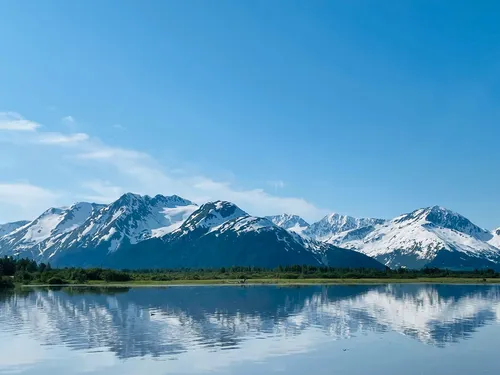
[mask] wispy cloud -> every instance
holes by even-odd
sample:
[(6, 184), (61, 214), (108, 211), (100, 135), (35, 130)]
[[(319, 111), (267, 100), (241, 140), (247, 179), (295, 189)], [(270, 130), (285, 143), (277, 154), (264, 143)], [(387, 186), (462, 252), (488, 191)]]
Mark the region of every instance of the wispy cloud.
[(86, 200), (98, 203), (108, 203), (113, 201), (120, 197), (124, 193), (126, 192), (122, 187), (113, 185), (110, 181), (94, 180), (83, 182), (82, 186), (93, 193), (82, 196)]
[(75, 124), (76, 122), (73, 116), (72, 116), (69, 115), (64, 117), (60, 120), (64, 123), (69, 124)]
[(267, 182), (269, 186), (270, 186), (275, 190), (283, 189), (285, 187), (285, 183), (281, 180), (271, 180)]
[(25, 219), (31, 219), (38, 215), (43, 211), (56, 203), (59, 196), (58, 194), (50, 190), (28, 183), (6, 183), (2, 182), (0, 185), (0, 204), (10, 208), (12, 211), (4, 213), (5, 218), (0, 211), (0, 221), (9, 221)]
[(11, 131), (19, 131), (30, 132), (34, 131), (40, 127), (38, 123), (24, 119), (21, 115), (15, 112), (0, 112), (0, 130)]
[(42, 144), (56, 144), (65, 145), (77, 143), (86, 141), (90, 138), (86, 133), (78, 133), (66, 135), (59, 133), (50, 132), (46, 132), (41, 134), (37, 137), (36, 142)]
[(122, 130), (126, 128), (122, 125), (117, 123), (118, 124), (113, 124), (112, 126), (113, 128)]
[[(189, 172), (177, 173), (172, 172), (151, 155), (140, 151), (112, 146), (96, 138), (84, 133), (66, 134), (42, 131), (35, 128), (35, 135), (28, 141), (42, 145), (54, 147), (63, 147), (68, 157), (60, 158), (57, 163), (79, 163), (74, 178), (82, 181), (81, 191), (72, 192), (74, 197), (82, 197), (99, 202), (109, 202), (128, 190), (142, 194), (176, 194), (199, 203), (218, 199), (232, 201), (248, 212), (255, 215), (267, 215), (285, 212), (292, 212), (302, 216), (309, 221), (322, 217), (326, 211), (300, 197), (286, 197), (271, 193), (261, 188), (247, 189), (237, 187), (232, 183), (213, 179), (207, 176)], [(275, 191), (284, 187), (284, 182), (278, 180), (271, 183)]]
[(78, 124), (76, 120), (73, 116), (69, 115), (67, 116), (66, 116), (61, 119), (61, 123), (65, 126), (71, 131), (76, 131)]
[(76, 154), (75, 156), (80, 159), (95, 160), (101, 160), (105, 161), (108, 159), (113, 159), (118, 158), (127, 160), (134, 159), (147, 159), (150, 157), (147, 154), (133, 150), (124, 149), (115, 147), (110, 147), (103, 144), (92, 144), (87, 151), (80, 153)]

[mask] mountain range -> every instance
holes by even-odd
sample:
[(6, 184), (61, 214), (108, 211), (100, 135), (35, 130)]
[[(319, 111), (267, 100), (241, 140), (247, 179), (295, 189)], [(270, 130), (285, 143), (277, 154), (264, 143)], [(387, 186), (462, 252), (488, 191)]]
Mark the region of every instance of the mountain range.
[[(403, 214), (391, 220), (367, 218), (356, 218), (344, 215), (331, 214), (319, 221), (301, 230), (302, 235), (344, 248), (355, 250), (371, 257), (392, 268), (404, 267), (409, 268), (435, 267), (459, 270), (472, 270), (478, 268), (492, 268), (500, 271), (500, 228), (491, 232), (479, 227), (460, 214), (439, 206), (434, 206), (415, 210), (411, 213)], [(285, 229), (288, 222), (279, 222)]]
[(127, 193), (109, 205), (81, 202), (68, 207), (48, 209), (33, 221), (22, 221), (0, 225), (0, 255), (26, 257), (60, 266), (99, 266), (115, 268), (208, 268), (232, 266), (247, 266), (272, 267), (295, 264), (326, 265), (336, 267), (396, 268), (400, 267), (419, 268), (426, 266), (466, 270), (478, 268), (500, 269), (500, 228), (491, 232), (477, 226), (460, 214), (438, 206), (419, 209), (390, 220), (374, 218), (359, 218), (333, 213), (314, 223), (310, 224), (297, 215), (286, 214), (264, 217), (251, 216), (233, 203), (225, 201), (208, 202), (200, 206), (176, 195), (170, 196), (157, 195), (153, 197)]
[(125, 268), (134, 269), (157, 268), (209, 268), (233, 266), (254, 266), (272, 268), (282, 265), (304, 264), (340, 267), (360, 267), (384, 269), (383, 265), (374, 259), (358, 252), (299, 235), (275, 225), (270, 219), (252, 216), (230, 202), (222, 201), (210, 202), (199, 206), (190, 201), (177, 196), (159, 196), (151, 197), (128, 193), (109, 205), (101, 205), (82, 202), (69, 207), (48, 209), (33, 221), (4, 225), (5, 231), (12, 230), (0, 237), (0, 255), (27, 257), (61, 267), (66, 266)]

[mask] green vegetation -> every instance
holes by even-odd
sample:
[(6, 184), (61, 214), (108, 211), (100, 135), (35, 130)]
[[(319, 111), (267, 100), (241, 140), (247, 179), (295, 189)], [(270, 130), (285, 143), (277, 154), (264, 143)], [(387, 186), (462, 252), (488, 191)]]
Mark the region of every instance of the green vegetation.
[(232, 267), (216, 269), (144, 270), (114, 270), (98, 268), (70, 268), (54, 269), (48, 264), (40, 263), (27, 259), (17, 259), (6, 257), (0, 259), (0, 288), (11, 288), (15, 283), (23, 285), (50, 285), (87, 284), (91, 285), (102, 284), (123, 284), (140, 285), (163, 284), (201, 284), (270, 283), (294, 284), (303, 283), (326, 283), (403, 282), (500, 282), (500, 273), (491, 270), (455, 271), (433, 268), (426, 268), (419, 270), (410, 270), (404, 269), (379, 271), (374, 269), (343, 269), (302, 265), (279, 267), (275, 269), (267, 269), (255, 267)]
[(0, 276), (0, 290), (5, 289), (14, 288), (15, 285), (11, 277), (6, 276), (2, 276), (1, 278)]

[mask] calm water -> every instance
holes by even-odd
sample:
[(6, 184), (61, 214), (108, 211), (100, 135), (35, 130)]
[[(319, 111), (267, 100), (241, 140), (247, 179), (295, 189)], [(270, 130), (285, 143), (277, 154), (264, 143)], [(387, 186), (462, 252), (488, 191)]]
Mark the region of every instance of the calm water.
[(314, 286), (292, 287), (255, 286), (233, 287), (180, 287), (158, 288), (29, 290), (16, 294), (0, 295), (0, 373), (33, 374), (147, 374), (265, 374), (269, 373), (306, 374), (449, 374), (500, 374), (500, 286), (420, 285), (391, 285), (359, 286)]

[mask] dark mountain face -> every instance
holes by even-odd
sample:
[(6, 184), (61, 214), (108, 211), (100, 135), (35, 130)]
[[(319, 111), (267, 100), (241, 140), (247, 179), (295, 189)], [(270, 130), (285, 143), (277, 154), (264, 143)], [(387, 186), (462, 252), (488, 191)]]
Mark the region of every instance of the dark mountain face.
[(101, 266), (115, 268), (141, 269), (150, 268), (215, 268), (235, 266), (251, 266), (269, 268), (296, 264), (323, 265), (334, 267), (370, 268), (385, 269), (383, 265), (366, 255), (312, 240), (306, 240), (275, 225), (267, 219), (250, 216), (233, 204), (226, 202), (215, 202), (200, 206), (177, 230), (160, 238), (153, 238), (134, 244), (127, 243), (118, 250), (110, 253), (103, 247), (82, 250), (78, 249), (61, 253), (54, 261), (59, 265), (70, 265)]
[[(198, 229), (183, 235), (182, 229), (161, 239), (154, 239), (142, 242), (112, 255), (109, 259), (109, 265), (118, 268), (215, 268), (235, 266), (251, 266), (269, 268), (296, 264), (321, 265), (328, 265), (332, 267), (374, 268), (383, 270), (384, 266), (375, 260), (363, 254), (324, 244), (319, 248), (309, 249), (285, 230), (274, 226), (258, 231), (236, 231), (224, 228), (208, 233), (202, 233)], [(238, 224), (241, 220), (236, 219), (234, 224)]]
[(305, 264), (320, 265), (320, 260), (311, 253), (297, 245), (293, 245), (287, 250), (276, 238), (276, 234), (270, 231), (259, 233), (243, 233), (239, 235), (233, 232), (227, 232), (219, 234), (213, 233), (199, 237), (196, 232), (177, 238), (167, 238), (156, 241), (146, 241), (129, 248), (125, 252), (120, 252), (110, 258), (111, 263), (119, 268), (132, 266), (142, 268), (216, 268), (234, 266), (255, 266), (273, 268), (279, 265)]

